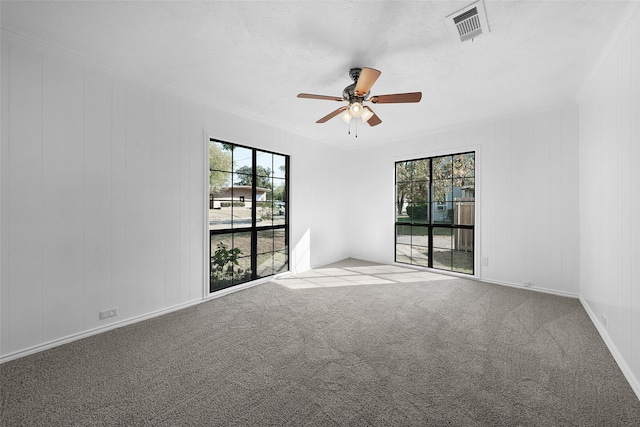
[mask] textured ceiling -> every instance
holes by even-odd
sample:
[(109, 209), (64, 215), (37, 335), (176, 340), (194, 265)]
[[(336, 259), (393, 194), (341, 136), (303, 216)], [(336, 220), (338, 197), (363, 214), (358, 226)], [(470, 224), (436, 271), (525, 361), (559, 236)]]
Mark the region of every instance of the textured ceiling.
[[(626, 1), (484, 1), (491, 32), (463, 44), (455, 39), (444, 18), (472, 1), (328, 1), (249, 2), (245, 1), (106, 1), (1, 1), (2, 28), (47, 43), (113, 67), (177, 94), (344, 148), (358, 148), (395, 141), (454, 125), (486, 119), (530, 108), (573, 100), (630, 2)], [(337, 117), (322, 125), (314, 121), (341, 105), (336, 102), (295, 98), (298, 92), (340, 96), (344, 87), (351, 83), (347, 71), (352, 67), (371, 67), (383, 71), (370, 93), (374, 95), (422, 90), (424, 99), (418, 104), (372, 105), (383, 123), (372, 128), (359, 122), (357, 139), (347, 133), (347, 125)]]

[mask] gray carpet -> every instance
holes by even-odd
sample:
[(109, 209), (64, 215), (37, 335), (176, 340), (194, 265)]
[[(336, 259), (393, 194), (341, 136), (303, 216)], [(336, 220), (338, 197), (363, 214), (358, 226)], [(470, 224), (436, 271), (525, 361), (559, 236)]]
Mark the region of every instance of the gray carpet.
[(0, 365), (2, 425), (54, 426), (58, 425), (367, 426), (452, 426), (640, 425), (640, 403), (577, 300), (465, 280), (402, 268), (347, 260), (340, 263), (241, 291), (183, 310), (98, 335)]

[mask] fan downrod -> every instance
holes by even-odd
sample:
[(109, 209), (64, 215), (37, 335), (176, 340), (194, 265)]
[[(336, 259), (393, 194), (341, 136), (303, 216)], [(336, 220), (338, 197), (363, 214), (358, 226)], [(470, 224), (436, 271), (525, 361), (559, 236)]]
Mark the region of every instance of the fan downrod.
[(351, 79), (355, 82), (357, 82), (362, 70), (362, 68), (351, 68), (349, 72), (349, 75)]

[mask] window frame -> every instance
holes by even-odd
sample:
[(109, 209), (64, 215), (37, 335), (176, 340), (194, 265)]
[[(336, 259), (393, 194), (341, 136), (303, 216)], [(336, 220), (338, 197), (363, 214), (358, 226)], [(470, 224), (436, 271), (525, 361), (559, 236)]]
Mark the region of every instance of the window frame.
[[(478, 200), (475, 196), (477, 192), (477, 166), (478, 152), (475, 148), (464, 151), (394, 161), (394, 262), (403, 264), (419, 266), (457, 274), (475, 276), (477, 269), (476, 262), (478, 247), (476, 236)], [(453, 217), (450, 223), (436, 220), (436, 216), (449, 211), (445, 208), (451, 204), (451, 212), (454, 213), (455, 200), (454, 191), (455, 187), (454, 182), (461, 179), (471, 179), (473, 183), (473, 224), (456, 224)], [(410, 215), (409, 220), (400, 221), (403, 212), (398, 213), (399, 204), (410, 206), (406, 196), (400, 200), (398, 192), (402, 183), (412, 188), (415, 182), (423, 182), (428, 180), (428, 188), (426, 196), (420, 198), (426, 200), (427, 212), (427, 219), (412, 220)], [(434, 266), (434, 235), (448, 228), (451, 238), (450, 247), (435, 247), (435, 249), (449, 250), (451, 254), (450, 262), (447, 268), (442, 268), (437, 262)], [(466, 242), (471, 241), (471, 255), (470, 270), (457, 267), (454, 261), (454, 238), (458, 242), (462, 240)], [(399, 180), (399, 174), (398, 165), (413, 162), (428, 163), (428, 178), (420, 176), (406, 180)], [(457, 176), (453, 162), (456, 156), (473, 155), (473, 176)], [(451, 174), (434, 178), (434, 159), (451, 157)], [(451, 181), (451, 200), (436, 200), (434, 186), (436, 182), (442, 185), (443, 181)], [(399, 245), (404, 245), (409, 254), (408, 257), (398, 253)], [(426, 232), (427, 243), (414, 243), (414, 238), (423, 236), (423, 241)], [(414, 248), (417, 255), (420, 248), (427, 248), (427, 253), (414, 256)], [(427, 259), (427, 263), (417, 263), (413, 261), (422, 257)], [(409, 241), (399, 242), (399, 236), (407, 236)], [(463, 204), (470, 201), (458, 201)], [(461, 239), (461, 234), (467, 234)]]
[[(232, 178), (230, 185), (233, 189), (234, 183), (233, 177), (236, 173), (236, 165), (232, 164), (230, 170), (212, 169), (209, 156), (206, 161), (208, 168), (206, 189), (208, 189), (206, 227), (208, 231), (206, 241), (206, 257), (207, 261), (205, 269), (209, 278), (206, 282), (206, 292), (210, 295), (235, 287), (279, 274), (290, 270), (290, 196), (290, 155), (264, 149), (231, 142), (208, 136), (206, 140), (207, 155), (209, 155), (211, 144), (217, 143), (233, 146), (232, 154), (236, 147), (251, 151), (251, 204), (251, 222), (249, 226), (234, 227), (232, 218), (228, 228), (221, 228), (211, 229), (209, 214), (212, 204), (215, 205), (215, 197), (211, 194), (210, 181), (211, 171), (229, 173)], [(248, 280), (241, 280), (235, 284), (233, 276), (230, 285), (214, 289), (212, 269), (212, 239), (216, 236), (229, 235), (233, 240), (238, 233), (250, 233), (251, 237), (250, 246), (250, 254), (244, 258), (250, 258), (250, 276)], [(272, 187), (274, 179), (281, 180), (284, 184), (283, 202), (284, 222), (276, 224), (258, 225), (257, 213), (259, 208), (259, 202), (264, 202), (257, 199), (258, 178), (264, 176), (258, 174), (258, 153), (264, 153), (284, 158), (284, 176), (278, 176), (273, 169), (268, 177), (272, 182)], [(258, 240), (261, 232), (273, 231), (274, 240), (276, 230), (284, 230), (284, 242), (285, 250), (258, 253)], [(258, 258), (262, 255), (274, 255), (278, 253), (284, 253), (284, 268), (276, 271), (272, 263), (271, 274), (261, 274), (258, 270)], [(273, 207), (277, 201), (272, 199), (274, 188), (271, 188), (272, 197), (271, 202)], [(232, 207), (234, 202), (232, 196), (231, 201)], [(275, 248), (274, 242), (271, 248)]]

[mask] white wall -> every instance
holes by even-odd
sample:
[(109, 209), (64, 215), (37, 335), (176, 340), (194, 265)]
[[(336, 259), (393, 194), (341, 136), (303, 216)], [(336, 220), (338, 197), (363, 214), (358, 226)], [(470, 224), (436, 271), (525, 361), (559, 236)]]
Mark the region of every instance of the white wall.
[(550, 108), (416, 138), (401, 144), (390, 144), (355, 153), (352, 163), (352, 180), (359, 189), (354, 195), (352, 210), (358, 217), (352, 219), (350, 252), (354, 257), (384, 262), (393, 262), (394, 223), (394, 162), (427, 156), (477, 150), (477, 221), (480, 225), (477, 231), (479, 240), (477, 259), (487, 258), (488, 266), (476, 266), (477, 276), (485, 281), (520, 286), (529, 281), (532, 287), (567, 295), (578, 296), (579, 229), (578, 198), (578, 109), (575, 103)]
[[(640, 156), (640, 19), (636, 11), (586, 86), (579, 102), (515, 115), (366, 150), (344, 152), (257, 122), (189, 101), (61, 53), (2, 33), (2, 117), (0, 163), (1, 215), (0, 357), (6, 358), (111, 324), (198, 301), (204, 294), (203, 256), (204, 135), (292, 155), (291, 269), (300, 271), (350, 256), (380, 262), (393, 262), (393, 170), (395, 161), (472, 149), (478, 154), (478, 259), (487, 258), (488, 266), (477, 265), (477, 276), (484, 280), (518, 286), (526, 281), (543, 290), (579, 296), (639, 395), (640, 361), (640, 230), (636, 218), (640, 202), (639, 175), (635, 162)], [(98, 311), (117, 306), (121, 312), (117, 318), (98, 321)], [(608, 319), (606, 326), (599, 322), (603, 313)]]
[[(343, 169), (344, 157), (318, 143), (154, 89), (70, 55), (3, 33), (2, 43), (1, 274), (0, 356), (7, 358), (113, 324), (198, 301), (205, 297), (203, 248), (205, 243), (204, 210), (206, 197), (205, 132), (217, 138), (291, 155), (292, 270), (297, 271), (347, 257), (342, 220), (337, 216), (326, 216), (325, 211), (330, 202), (344, 202), (336, 191), (342, 184), (338, 172)], [(115, 306), (120, 310), (117, 317), (99, 321), (98, 312)]]
[[(640, 158), (640, 7), (636, 7), (603, 54), (602, 61), (586, 85), (579, 99), (580, 111), (580, 211), (581, 256), (580, 265), (581, 300), (640, 397), (640, 225), (638, 221), (640, 210), (640, 169), (638, 165)], [(608, 319), (604, 324), (603, 314)]]

